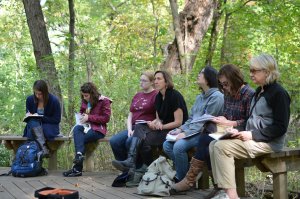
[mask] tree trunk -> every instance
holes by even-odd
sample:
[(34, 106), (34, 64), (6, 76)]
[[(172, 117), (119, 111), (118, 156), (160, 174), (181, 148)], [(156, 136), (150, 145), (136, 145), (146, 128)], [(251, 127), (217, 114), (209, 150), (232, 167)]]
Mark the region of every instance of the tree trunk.
[(155, 31), (153, 37), (153, 57), (156, 58), (157, 56), (157, 45), (158, 31), (159, 21), (156, 11), (155, 4), (154, 0), (151, 0), (152, 7), (152, 11), (155, 18)]
[(228, 63), (230, 61), (226, 58), (228, 57), (227, 54), (227, 49), (229, 49), (228, 46), (227, 37), (229, 29), (228, 29), (229, 27), (228, 26), (231, 14), (232, 13), (226, 13), (225, 15), (225, 19), (223, 31), (223, 38), (221, 50), (221, 57), (220, 59), (221, 65)]
[[(223, 13), (221, 9), (223, 0), (219, 0), (217, 3), (216, 7), (217, 7), (215, 11), (214, 12), (212, 29), (211, 30), (211, 36), (209, 42), (208, 50), (205, 62), (205, 65), (210, 66), (212, 65), (212, 61), (214, 53), (216, 48), (219, 32), (219, 22), (222, 16), (222, 12)], [(226, 3), (226, 0), (225, 1)]]
[[(184, 41), (186, 29), (185, 28), (183, 33), (180, 26), (180, 19), (178, 13), (178, 6), (176, 0), (169, 0), (173, 18), (173, 23), (175, 35), (175, 40), (177, 45), (179, 62), (180, 62), (180, 68), (182, 72), (185, 68), (186, 70), (186, 58), (184, 45), (185, 45)], [(183, 22), (186, 23), (186, 21)], [(185, 24), (184, 27), (186, 27)]]
[(70, 32), (69, 41), (70, 41), (69, 48), (69, 66), (68, 89), (68, 121), (70, 125), (72, 125), (74, 118), (74, 72), (75, 52), (75, 43), (74, 39), (75, 33), (75, 20), (74, 1), (72, 0), (68, 0), (69, 4), (69, 13), (70, 17), (69, 26), (69, 34)]
[[(215, 2), (212, 0), (187, 0), (183, 11), (179, 13), (180, 30), (182, 37), (181, 39), (184, 40), (184, 55), (187, 71), (191, 70), (195, 61), (199, 49), (204, 36), (211, 22), (213, 14), (214, 6)], [(179, 55), (177, 46), (176, 37), (173, 42), (168, 46), (166, 57), (164, 63), (162, 63), (161, 68), (170, 70), (174, 73), (178, 73), (181, 72), (182, 67), (180, 63)]]
[(32, 41), (34, 53), (39, 74), (40, 74), (41, 78), (45, 80), (49, 87), (50, 92), (58, 97), (62, 104), (62, 96), (57, 73), (54, 60), (46, 27), (42, 10), (40, 5), (40, 1), (32, 0), (23, 0), (23, 3), (25, 10), (27, 21)]

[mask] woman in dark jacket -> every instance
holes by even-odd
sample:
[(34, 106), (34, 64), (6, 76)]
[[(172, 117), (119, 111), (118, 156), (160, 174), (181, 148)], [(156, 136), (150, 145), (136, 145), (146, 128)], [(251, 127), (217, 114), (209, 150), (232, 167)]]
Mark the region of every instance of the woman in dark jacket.
[(151, 147), (154, 146), (162, 146), (162, 145), (166, 138), (167, 133), (171, 130), (180, 126), (188, 119), (188, 113), (185, 101), (183, 97), (174, 87), (171, 76), (165, 71), (156, 71), (155, 76), (154, 83), (155, 87), (159, 92), (156, 97), (155, 102), (156, 115), (156, 119), (152, 121), (145, 124), (136, 124), (135, 129), (132, 139), (128, 153), (128, 158), (123, 161), (114, 160), (112, 163), (114, 167), (122, 171), (134, 171), (137, 156), (139, 153), (143, 163), (148, 166), (152, 163), (153, 160)]
[(91, 142), (104, 138), (107, 132), (107, 123), (109, 122), (111, 114), (111, 105), (112, 101), (108, 98), (100, 94), (97, 90), (96, 86), (93, 83), (89, 82), (82, 85), (80, 90), (81, 94), (82, 102), (79, 115), (80, 119), (80, 124), (78, 124), (73, 128), (73, 132), (75, 149), (75, 159), (73, 160), (74, 166), (70, 169), (62, 174), (66, 177), (73, 177), (82, 175), (83, 164), (85, 149), (85, 144)]
[(250, 60), (250, 78), (258, 87), (253, 98), (251, 103), (249, 117), (246, 124), (246, 130), (229, 129), (233, 134), (232, 139), (215, 141), (211, 142), (209, 148), (212, 170), (214, 179), (220, 189), (221, 188), (225, 191), (213, 198), (215, 199), (221, 198), (226, 199), (237, 199), (238, 195), (236, 190), (235, 169), (235, 159), (239, 159), (254, 158), (268, 153), (277, 152), (283, 149), (290, 116), (290, 97), (286, 90), (278, 83), (279, 75), (278, 67), (276, 61), (271, 55), (265, 54), (258, 55)]
[(61, 109), (59, 101), (55, 96), (49, 93), (47, 83), (43, 80), (36, 80), (33, 85), (33, 90), (34, 94), (27, 97), (26, 102), (26, 118), (23, 120), (27, 123), (24, 132), (23, 136), (29, 139), (36, 139), (41, 146), (43, 150), (43, 155), (48, 158), (49, 152), (45, 144), (45, 139), (49, 140), (53, 140), (59, 133), (59, 124), (61, 120)]

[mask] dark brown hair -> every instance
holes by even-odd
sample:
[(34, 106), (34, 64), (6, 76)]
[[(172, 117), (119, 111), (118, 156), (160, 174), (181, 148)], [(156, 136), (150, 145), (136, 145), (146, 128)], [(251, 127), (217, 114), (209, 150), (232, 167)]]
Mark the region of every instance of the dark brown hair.
[(173, 89), (174, 87), (173, 81), (171, 75), (166, 71), (159, 70), (155, 72), (154, 76), (159, 73), (160, 73), (162, 74), (166, 84), (166, 87), (170, 89)]
[[(244, 83), (244, 77), (239, 68), (236, 66), (232, 64), (224, 64), (219, 71), (218, 76), (218, 80), (221, 76), (225, 76), (226, 78), (230, 83), (232, 93), (236, 94)], [(223, 91), (223, 87), (219, 85), (219, 89), (222, 91)]]
[[(33, 85), (33, 92), (38, 91), (42, 92), (44, 104), (44, 108), (47, 104), (49, 99), (49, 93), (47, 83), (43, 80), (36, 80)], [(34, 92), (34, 102), (37, 103), (38, 103), (38, 99), (36, 97)]]
[[(92, 108), (95, 107), (98, 102), (99, 98), (100, 94), (101, 95), (98, 91), (95, 85), (91, 82), (86, 82), (88, 83), (85, 83), (81, 86), (80, 91), (83, 93), (87, 93), (90, 94), (90, 101)], [(81, 93), (81, 99), (84, 100), (83, 96)]]

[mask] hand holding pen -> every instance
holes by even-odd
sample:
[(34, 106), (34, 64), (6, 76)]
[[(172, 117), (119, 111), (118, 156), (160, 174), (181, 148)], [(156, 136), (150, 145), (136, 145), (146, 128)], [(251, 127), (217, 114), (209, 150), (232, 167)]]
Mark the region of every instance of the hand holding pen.
[(81, 116), (82, 116), (80, 119), (81, 124), (82, 123), (86, 123), (88, 120), (88, 114), (83, 113)]

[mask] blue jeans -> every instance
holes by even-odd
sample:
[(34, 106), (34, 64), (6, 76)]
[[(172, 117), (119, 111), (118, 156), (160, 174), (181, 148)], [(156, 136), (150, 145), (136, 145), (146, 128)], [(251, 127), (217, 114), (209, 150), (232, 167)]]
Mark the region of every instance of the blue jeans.
[(209, 171), (210, 169), (211, 171), (211, 166), (209, 150), (209, 145), (214, 139), (207, 134), (201, 134), (199, 138), (196, 152), (194, 156), (194, 158), (198, 160), (205, 161), (207, 165)]
[(42, 126), (41, 120), (32, 118), (33, 119), (30, 119), (27, 123), (25, 131), (26, 132), (23, 137), (27, 137), (28, 139), (33, 140), (35, 139), (34, 135), (32, 133), (32, 129), (38, 127), (38, 126)]
[(105, 137), (105, 135), (99, 132), (97, 132), (91, 129), (86, 133), (84, 133), (84, 127), (80, 125), (78, 125), (74, 127), (73, 132), (74, 141), (75, 149), (75, 153), (80, 152), (83, 154), (85, 153), (85, 144), (90, 142), (94, 142)]
[(182, 139), (179, 140), (175, 142), (165, 141), (163, 144), (163, 149), (164, 151), (173, 162), (175, 164), (176, 174), (177, 179), (181, 181), (185, 176), (189, 169), (188, 154), (187, 152), (192, 148), (198, 146), (198, 142), (200, 135), (199, 133), (188, 138)]
[[(116, 160), (123, 161), (127, 159), (128, 157), (128, 151), (130, 147), (131, 141), (133, 136), (129, 137), (128, 136), (128, 130), (124, 130), (120, 132), (111, 137), (110, 142), (111, 147), (115, 158)], [(141, 158), (139, 154), (137, 155), (136, 164), (136, 168), (140, 168), (143, 164), (142, 158)]]
[(117, 134), (113, 135), (110, 140), (110, 145), (112, 149), (112, 151), (116, 160), (121, 161), (126, 160), (127, 158), (127, 152), (129, 148), (131, 141), (132, 137), (128, 137), (128, 130), (123, 130)]

